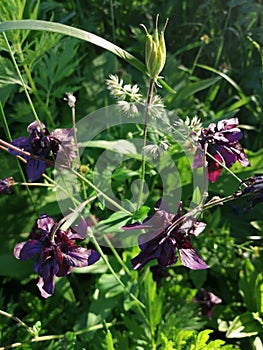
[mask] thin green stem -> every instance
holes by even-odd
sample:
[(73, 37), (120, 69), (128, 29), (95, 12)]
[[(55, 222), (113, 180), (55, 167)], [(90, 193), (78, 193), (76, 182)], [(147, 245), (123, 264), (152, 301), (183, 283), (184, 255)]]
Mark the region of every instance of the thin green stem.
[(9, 128), (7, 121), (1, 101), (0, 102), (0, 111), (4, 127), (4, 130), (7, 138), (10, 143), (12, 140), (12, 138)]
[(118, 209), (124, 212), (129, 215), (131, 215), (131, 212), (127, 210), (111, 198), (104, 193), (91, 182), (82, 175), (75, 170), (71, 168), (67, 169), (69, 170), (79, 178), (83, 181), (88, 184), (88, 186), (95, 190), (96, 191), (98, 195), (100, 195), (106, 200), (113, 205)]
[(206, 210), (211, 208), (217, 205), (222, 205), (227, 202), (233, 200), (237, 198), (233, 195), (231, 195), (221, 198), (213, 198), (208, 202), (202, 206), (202, 210)]
[(121, 265), (128, 276), (131, 277), (131, 273), (127, 266), (125, 264), (116, 250), (107, 236), (107, 235), (104, 234), (103, 237), (105, 241), (112, 251), (115, 257), (120, 264)]
[[(214, 67), (218, 67), (222, 54), (224, 45), (225, 38), (224, 40), (224, 33), (221, 38), (219, 46), (216, 57), (214, 65)], [(228, 11), (226, 19), (223, 30), (225, 31), (228, 25), (230, 19), (231, 13), (231, 7), (229, 7), (229, 11)]]
[(94, 235), (91, 235), (92, 242), (93, 242), (96, 249), (99, 253), (104, 261), (108, 267), (110, 271), (116, 280), (130, 296), (135, 302), (141, 314), (145, 317), (143, 310), (144, 308), (145, 310), (145, 306), (133, 293), (132, 294), (121, 280), (112, 267), (103, 251), (100, 246)]
[(192, 76), (196, 67), (197, 64), (199, 60), (201, 54), (203, 50), (204, 45), (206, 45), (206, 44), (202, 42), (202, 43), (198, 51), (196, 57), (195, 55), (195, 59), (194, 62), (190, 71), (190, 76)]
[(41, 128), (41, 123), (39, 119), (36, 111), (33, 104), (27, 88), (21, 73), (17, 63), (11, 47), (7, 38), (6, 34), (4, 32), (2, 33), (5, 41), (8, 48), (9, 53), (13, 62), (14, 66), (16, 70), (21, 83), (23, 87), (25, 93), (30, 105), (32, 111), (35, 119), (38, 123)]
[(30, 186), (45, 187), (55, 187), (55, 185), (53, 184), (41, 183), (37, 183), (21, 182), (16, 182), (12, 185), (17, 186), (15, 185), (26, 186)]
[(4, 316), (12, 319), (20, 325), (21, 327), (25, 328), (30, 335), (35, 336), (36, 334), (32, 329), (32, 328), (26, 325), (22, 320), (15, 316), (13, 316), (13, 315), (2, 310), (0, 310), (0, 314)]
[[(57, 335), (51, 335), (37, 336), (32, 339), (29, 341), (19, 342), (15, 343), (2, 347), (0, 347), (0, 350), (3, 350), (15, 348), (26, 344), (35, 343), (44, 341), (48, 341), (61, 339), (65, 338), (65, 334), (59, 334)], [(92, 326), (91, 327), (79, 330), (74, 332), (75, 335), (79, 335), (84, 334), (89, 332), (93, 332), (105, 328), (105, 324), (100, 324)], [(110, 322), (112, 323), (106, 323), (106, 324), (108, 328), (112, 326), (118, 324), (116, 323)]]
[(147, 126), (149, 114), (149, 107), (152, 101), (153, 94), (153, 90), (155, 81), (154, 79), (151, 79), (149, 85), (147, 97), (145, 112), (144, 124), (143, 133), (143, 142), (142, 153), (141, 172), (141, 180), (137, 204), (137, 208), (138, 210), (141, 205), (142, 197), (143, 193), (145, 176), (146, 161), (145, 154), (145, 147), (147, 143)]

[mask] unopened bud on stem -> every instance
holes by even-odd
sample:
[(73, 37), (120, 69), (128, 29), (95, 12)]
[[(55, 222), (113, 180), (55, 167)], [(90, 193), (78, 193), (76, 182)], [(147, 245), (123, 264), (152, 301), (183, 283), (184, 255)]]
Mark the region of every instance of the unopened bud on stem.
[(156, 21), (156, 25), (154, 38), (148, 32), (147, 28), (142, 24), (141, 25), (144, 29), (146, 33), (145, 59), (146, 67), (151, 79), (156, 80), (161, 72), (165, 64), (166, 60), (166, 48), (165, 44), (164, 33), (168, 22), (168, 18), (166, 21), (162, 31), (159, 36), (158, 29), (158, 15)]

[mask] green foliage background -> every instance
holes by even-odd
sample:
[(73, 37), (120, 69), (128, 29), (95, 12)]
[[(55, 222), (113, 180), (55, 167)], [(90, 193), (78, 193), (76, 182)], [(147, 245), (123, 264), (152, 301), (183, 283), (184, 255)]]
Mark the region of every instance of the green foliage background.
[[(138, 252), (137, 248), (118, 251), (131, 274), (125, 272), (110, 249), (104, 249), (109, 261), (126, 288), (119, 285), (103, 260), (88, 269), (76, 271), (68, 277), (57, 281), (54, 296), (46, 300), (41, 299), (35, 285), (37, 276), (33, 273), (33, 263), (17, 261), (13, 256), (13, 249), (16, 243), (25, 240), (40, 212), (59, 218), (60, 213), (54, 191), (44, 188), (35, 188), (28, 193), (25, 189), (17, 189), (12, 196), (0, 196), (1, 239), (0, 254), (0, 309), (9, 314), (0, 314), (0, 350), (15, 342), (18, 349), (134, 349), (138, 350), (157, 349), (171, 350), (224, 349), (262, 349), (263, 300), (262, 255), (263, 222), (261, 218), (262, 204), (251, 211), (244, 211), (244, 202), (240, 200), (208, 211), (203, 219), (207, 224), (206, 231), (193, 243), (211, 269), (203, 271), (191, 271), (179, 265), (171, 267), (158, 288), (153, 280), (151, 271), (148, 267), (139, 273), (131, 270), (130, 260)], [(162, 23), (169, 16), (169, 24), (166, 31), (167, 63), (162, 73), (166, 86), (159, 90), (167, 109), (172, 110), (183, 119), (197, 115), (205, 125), (223, 118), (238, 116), (244, 136), (242, 142), (252, 166), (247, 169), (235, 164), (232, 169), (242, 180), (254, 174), (262, 174), (262, 139), (263, 28), (263, 4), (261, 0), (152, 1), (96, 0), (60, 1), (2, 0), (0, 4), (0, 20), (3, 24), (7, 21), (29, 19), (61, 23), (93, 33), (124, 49), (143, 63), (144, 57), (145, 34), (140, 27), (141, 22), (153, 31), (157, 13)], [(111, 74), (117, 74), (127, 83), (139, 84), (142, 93), (147, 94), (148, 78), (139, 69), (105, 49), (78, 39), (52, 32), (17, 29), (6, 33), (38, 116), (51, 129), (58, 127), (71, 127), (69, 108), (63, 99), (67, 91), (73, 91), (77, 98), (77, 119), (81, 119), (89, 113), (115, 102), (106, 89), (105, 80)], [(12, 138), (24, 135), (27, 125), (33, 121), (34, 117), (9, 52), (5, 37), (0, 34), (0, 88), (1, 114), (6, 116)], [(219, 296), (224, 301), (215, 308), (212, 319), (202, 315), (193, 298), (200, 288), (204, 288)], [(209, 195), (228, 195), (238, 188), (238, 183), (224, 171), (219, 181), (209, 187)], [(9, 176), (21, 179), (17, 160), (1, 151), (0, 160), (0, 179)], [(128, 189), (132, 177), (128, 170), (122, 169), (114, 181), (117, 192), (125, 179)], [(178, 167), (184, 174), (183, 190), (187, 197), (191, 176), (186, 170), (187, 163), (181, 158)], [(129, 295), (130, 290), (147, 306), (144, 316)], [(91, 170), (100, 149), (96, 149), (84, 159)], [(94, 210), (99, 219), (107, 219), (108, 212), (95, 206)], [(6, 128), (1, 118), (0, 138), (8, 139)], [(31, 330), (17, 326), (17, 321), (9, 315), (20, 318)], [(159, 194), (153, 193), (147, 204), (151, 208)], [(104, 135), (106, 141), (114, 141), (115, 135)], [(122, 130), (122, 136), (127, 137), (129, 130)]]

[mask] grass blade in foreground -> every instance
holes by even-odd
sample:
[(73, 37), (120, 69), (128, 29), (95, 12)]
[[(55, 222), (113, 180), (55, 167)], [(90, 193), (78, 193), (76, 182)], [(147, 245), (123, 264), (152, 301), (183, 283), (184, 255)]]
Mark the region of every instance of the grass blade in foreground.
[[(145, 65), (139, 60), (128, 52), (101, 37), (87, 31), (76, 28), (66, 25), (58, 23), (39, 20), (16, 20), (14, 21), (7, 21), (0, 24), (0, 33), (12, 30), (19, 30), (23, 29), (32, 30), (48, 31), (53, 32), (77, 38), (78, 39), (86, 41), (105, 49), (111, 52), (117, 56), (121, 58), (143, 73), (147, 74), (147, 70)], [(169, 85), (159, 78), (158, 81), (165, 89), (171, 93), (176, 93)]]

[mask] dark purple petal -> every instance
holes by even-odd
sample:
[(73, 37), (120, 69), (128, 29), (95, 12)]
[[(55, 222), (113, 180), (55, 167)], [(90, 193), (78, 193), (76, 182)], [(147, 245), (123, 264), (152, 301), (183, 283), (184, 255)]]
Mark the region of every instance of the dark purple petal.
[(245, 154), (241, 145), (238, 142), (233, 145), (232, 144), (232, 148), (234, 148), (234, 150), (237, 155), (237, 159), (242, 166), (250, 166), (250, 163)]
[(197, 237), (199, 234), (203, 232), (206, 226), (206, 224), (202, 222), (196, 222), (193, 226), (191, 230), (190, 228), (189, 234), (191, 234)]
[(15, 246), (14, 251), (14, 255), (17, 259), (26, 260), (30, 259), (31, 258), (35, 255), (40, 253), (42, 249), (42, 245), (40, 241), (34, 240), (28, 240), (30, 241), (22, 242), (20, 243)]
[(200, 270), (209, 268), (209, 266), (203, 261), (194, 248), (180, 248), (179, 251), (181, 261), (182, 265), (194, 270)]
[(37, 220), (37, 228), (38, 228), (49, 233), (52, 229), (55, 224), (55, 222), (52, 217), (48, 216), (48, 215), (43, 213)]
[(50, 133), (50, 137), (51, 136), (56, 139), (60, 141), (61, 142), (67, 141), (71, 140), (72, 136), (69, 136), (70, 134), (71, 129), (63, 128), (65, 129), (56, 129)]
[(233, 118), (222, 120), (217, 123), (217, 129), (220, 131), (224, 130), (222, 131), (230, 130), (237, 127), (236, 126), (239, 124), (239, 121), (237, 117), (233, 117)]
[[(237, 155), (233, 150), (233, 148), (228, 146), (223, 146), (219, 145), (217, 146), (218, 156), (219, 157), (215, 157), (228, 168), (230, 168), (237, 160)], [(221, 160), (220, 158), (221, 156)]]
[(46, 163), (42, 161), (36, 159), (30, 158), (29, 160), (28, 158), (26, 169), (28, 181), (31, 182), (38, 180), (42, 175), (45, 171), (47, 167), (48, 167)]
[(39, 257), (35, 262), (35, 270), (43, 280), (43, 285), (41, 282), (40, 286), (38, 285), (41, 295), (45, 297), (42, 293), (42, 290), (49, 295), (52, 295), (54, 290), (54, 279), (59, 269), (58, 265), (55, 259), (51, 257), (49, 257), (45, 260), (43, 262), (43, 257)]
[(198, 303), (200, 305), (201, 311), (203, 315), (207, 315), (210, 319), (212, 316), (213, 310), (215, 305), (221, 303), (222, 301), (222, 299), (221, 299), (214, 294), (205, 290), (203, 287), (200, 292), (194, 297), (194, 301)]
[[(22, 136), (18, 138), (13, 140), (11, 143), (12, 145), (25, 151), (30, 151), (31, 146), (30, 145), (30, 141), (27, 137), (23, 136)], [(21, 153), (10, 148), (7, 150), (13, 155), (21, 155)]]
[(94, 250), (90, 249), (86, 249), (82, 247), (75, 246), (75, 247), (70, 250), (66, 252), (63, 252), (63, 257), (67, 264), (71, 266), (78, 267), (83, 267), (91, 265), (100, 259), (100, 254)]
[(160, 255), (160, 247), (155, 245), (151, 246), (149, 245), (145, 250), (139, 253), (136, 257), (131, 260), (133, 269), (138, 270), (139, 270), (148, 262), (153, 259), (155, 259), (159, 257)]
[(32, 122), (27, 128), (27, 131), (30, 135), (32, 131), (35, 130), (38, 132), (42, 131), (41, 130), (46, 128), (44, 123), (40, 122), (40, 126), (39, 123), (36, 121)]
[(173, 214), (168, 213), (163, 210), (157, 210), (155, 214), (147, 217), (142, 223), (136, 222), (132, 224), (128, 225), (122, 227), (122, 229), (127, 230), (138, 230), (145, 229), (153, 231), (153, 236), (157, 236), (163, 232), (173, 219), (174, 219), (175, 215)]
[(87, 226), (87, 221), (83, 218), (82, 217), (80, 224), (75, 225), (68, 229), (66, 233), (69, 239), (85, 239), (87, 232), (88, 224)]
[(161, 232), (158, 236), (156, 232), (152, 231), (141, 235), (138, 238), (138, 243), (141, 249), (144, 250), (148, 243), (149, 242), (153, 243), (155, 241), (157, 245), (158, 243), (164, 236), (164, 232)]
[(189, 235), (190, 234), (196, 236), (197, 236), (205, 229), (206, 225), (206, 224), (202, 222), (198, 222), (197, 219), (191, 216), (186, 216), (186, 220), (181, 225), (179, 230), (185, 234)]
[[(220, 175), (222, 171), (222, 168), (219, 163), (210, 158), (209, 157), (208, 164), (208, 177), (209, 181), (214, 182), (215, 182)], [(216, 154), (214, 157), (220, 161), (221, 161), (221, 157), (220, 156)]]
[(241, 132), (239, 128), (235, 128), (223, 133), (224, 137), (222, 140), (223, 142), (230, 143), (235, 142), (239, 140), (243, 137), (243, 133)]
[(158, 259), (158, 263), (163, 266), (169, 266), (174, 264), (177, 262), (178, 258), (177, 256), (175, 247), (176, 243), (174, 239), (166, 239), (164, 243), (163, 243), (161, 247), (161, 251), (160, 255)]
[(39, 277), (37, 285), (38, 288), (42, 297), (44, 298), (48, 298), (48, 297), (52, 296), (54, 288), (53, 286), (52, 294), (51, 292), (50, 294), (48, 293), (43, 289), (44, 285), (44, 281), (42, 277)]
[(70, 274), (73, 268), (73, 267), (68, 265), (66, 261), (63, 261), (62, 264), (59, 265), (59, 269), (56, 275), (58, 277), (62, 277), (67, 275)]

